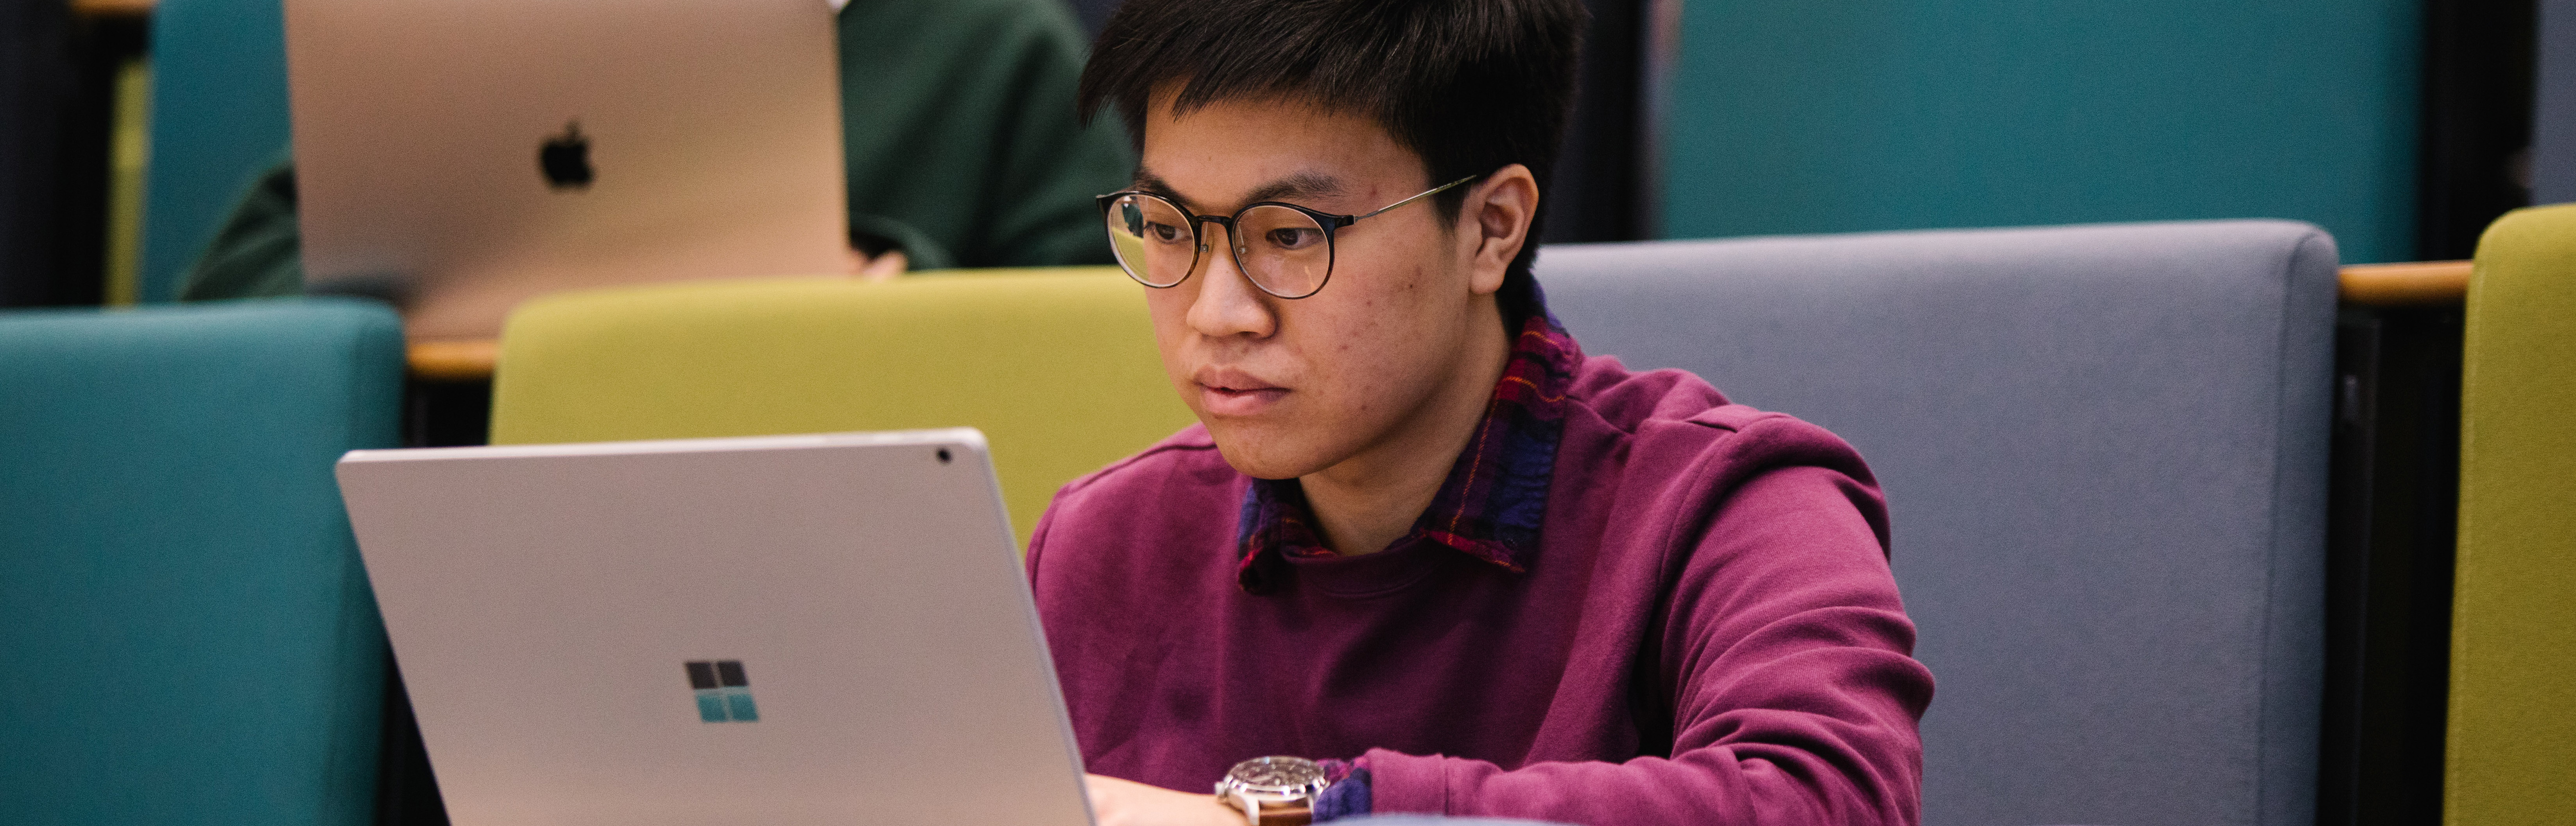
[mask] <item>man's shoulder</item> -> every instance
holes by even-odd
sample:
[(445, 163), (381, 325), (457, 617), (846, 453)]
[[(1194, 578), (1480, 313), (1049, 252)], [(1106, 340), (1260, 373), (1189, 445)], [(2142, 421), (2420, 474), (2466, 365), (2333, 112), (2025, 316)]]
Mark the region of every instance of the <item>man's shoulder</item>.
[(1856, 450), (1833, 432), (1788, 413), (1764, 410), (1729, 400), (1719, 390), (1691, 372), (1673, 369), (1631, 371), (1611, 355), (1588, 357), (1568, 395), (1609, 441), (1624, 443), (1624, 474), (1633, 482), (1643, 476), (1660, 477), (1668, 484), (1685, 484), (1685, 477), (1724, 487), (1771, 469), (1800, 465), (1825, 466), (1867, 483), (1875, 481)]
[[(1760, 480), (1783, 472), (1810, 485), (1798, 495), (1849, 503), (1875, 533), (1880, 553), (1886, 553), (1888, 536), (1885, 504), (1874, 475), (1856, 449), (1828, 429), (1790, 415), (1731, 402), (1705, 380), (1683, 370), (1630, 371), (1611, 356), (1588, 359), (1568, 394), (1572, 401), (1565, 448), (1560, 454), (1559, 482), (1570, 469), (1579, 476), (1578, 497), (1600, 496), (1613, 511), (1658, 514), (1669, 526), (1708, 525), (1719, 509)], [(1775, 488), (1766, 504), (1782, 502)]]
[(1750, 432), (1823, 430), (1783, 412), (1767, 411), (1731, 401), (1715, 387), (1695, 374), (1678, 369), (1630, 370), (1616, 356), (1590, 356), (1579, 371), (1568, 394), (1575, 403), (1611, 427), (1633, 435), (1679, 424), (1718, 432), (1702, 434), (1706, 439)]

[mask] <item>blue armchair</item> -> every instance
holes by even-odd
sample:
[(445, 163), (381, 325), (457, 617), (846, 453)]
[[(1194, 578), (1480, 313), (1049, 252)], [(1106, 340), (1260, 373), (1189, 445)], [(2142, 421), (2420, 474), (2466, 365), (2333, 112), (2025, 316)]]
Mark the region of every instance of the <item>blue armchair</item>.
[(0, 313), (0, 663), (0, 795), (8, 822), (27, 824), (367, 823), (372, 820), (387, 661), (384, 633), (332, 478), (332, 463), (346, 450), (397, 445), (403, 343), (396, 316), (381, 306), (345, 301), (279, 301), (166, 307), (127, 312), (59, 311)]

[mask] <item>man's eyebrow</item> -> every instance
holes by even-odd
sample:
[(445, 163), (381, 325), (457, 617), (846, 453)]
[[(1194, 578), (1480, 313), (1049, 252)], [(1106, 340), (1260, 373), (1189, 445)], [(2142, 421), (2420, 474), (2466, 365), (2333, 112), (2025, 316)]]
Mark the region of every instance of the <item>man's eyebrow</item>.
[(1140, 168), (1135, 175), (1131, 184), (1132, 189), (1146, 192), (1161, 196), (1176, 202), (1185, 209), (1194, 212), (1198, 212), (1198, 206), (1179, 194), (1166, 182), (1153, 172)]
[(1301, 199), (1337, 195), (1344, 191), (1341, 181), (1329, 175), (1311, 172), (1302, 172), (1262, 185), (1246, 197), (1246, 203), (1296, 198)]
[[(1346, 190), (1340, 179), (1323, 173), (1301, 172), (1266, 183), (1250, 192), (1243, 200), (1244, 204), (1266, 201), (1323, 197), (1341, 194)], [(1178, 194), (1175, 189), (1153, 172), (1140, 168), (1133, 179), (1132, 188), (1169, 198), (1194, 213), (1201, 211), (1201, 206)]]

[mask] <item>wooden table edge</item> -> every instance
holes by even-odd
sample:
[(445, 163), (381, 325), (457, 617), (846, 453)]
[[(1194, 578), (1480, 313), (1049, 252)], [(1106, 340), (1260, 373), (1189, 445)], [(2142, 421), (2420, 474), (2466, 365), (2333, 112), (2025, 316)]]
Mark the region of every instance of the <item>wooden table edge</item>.
[(151, 16), (156, 8), (156, 0), (71, 0), (69, 6), (75, 15), (102, 18), (141, 18)]
[(422, 340), (410, 342), (407, 347), (407, 359), (410, 375), (417, 379), (433, 381), (469, 381), (488, 380), (493, 376), (500, 347), (496, 339), (451, 339), (447, 340)]
[(2339, 274), (2339, 297), (2346, 303), (2384, 307), (2459, 304), (2464, 301), (2473, 266), (2471, 261), (2437, 261), (2343, 266)]
[[(2441, 261), (2343, 266), (2339, 274), (2339, 296), (2342, 301), (2361, 305), (2394, 307), (2460, 304), (2464, 299), (2472, 267), (2470, 261)], [(433, 381), (488, 381), (494, 373), (499, 348), (497, 340), (489, 339), (416, 340), (408, 345), (408, 364), (412, 377)]]

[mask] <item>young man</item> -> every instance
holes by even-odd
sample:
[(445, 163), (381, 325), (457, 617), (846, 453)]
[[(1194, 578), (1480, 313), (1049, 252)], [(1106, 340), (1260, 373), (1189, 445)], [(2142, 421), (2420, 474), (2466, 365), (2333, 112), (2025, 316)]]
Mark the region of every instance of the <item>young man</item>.
[(1082, 110), (1115, 105), (1142, 147), (1133, 189), (1101, 201), (1113, 248), (1146, 293), (1167, 373), (1201, 424), (1063, 489), (1037, 530), (1026, 559), (1103, 824), (1236, 824), (1361, 813), (1420, 812), (1600, 824), (1907, 824), (1919, 819), (1919, 720), (1933, 692), (1887, 564), (1885, 507), (1861, 458), (1824, 429), (1735, 404), (1684, 372), (1632, 373), (1611, 357), (1588, 357), (1548, 313), (1530, 270), (1542, 192), (1568, 106), (1583, 7), (1575, 0), (1127, 0), (1107, 26), (1082, 77)]

